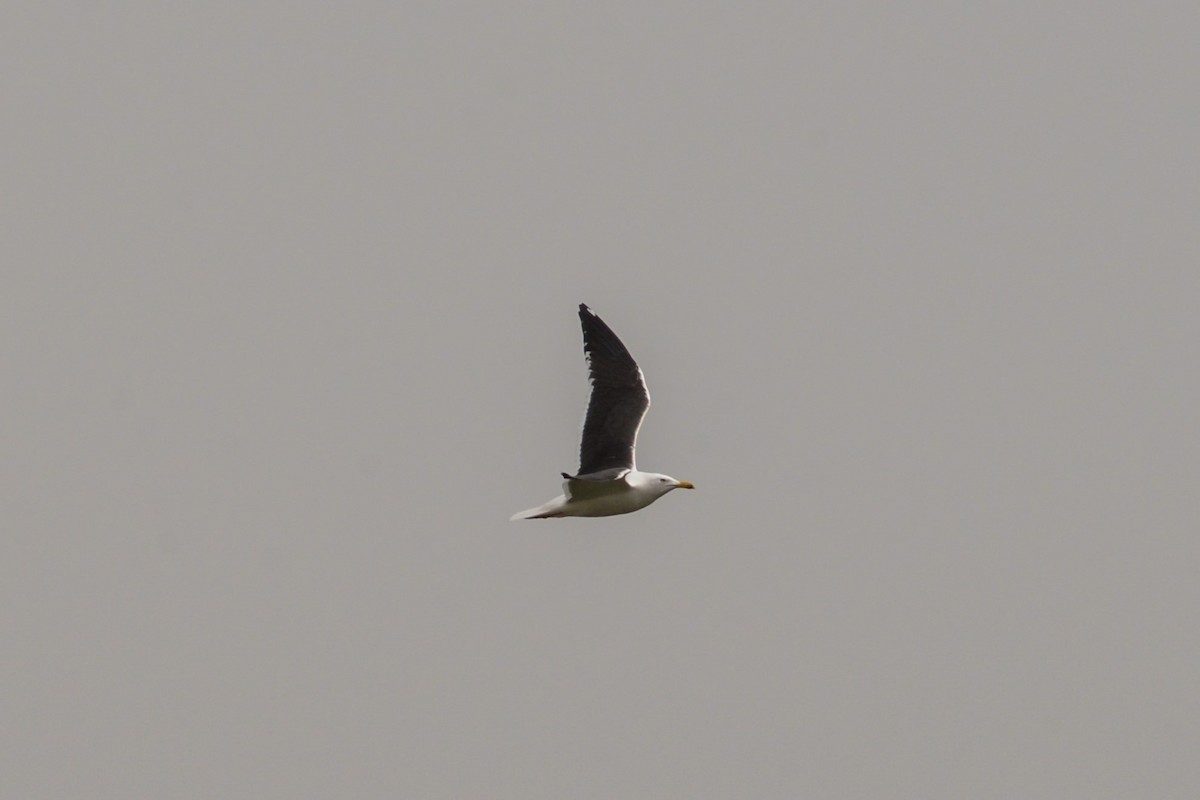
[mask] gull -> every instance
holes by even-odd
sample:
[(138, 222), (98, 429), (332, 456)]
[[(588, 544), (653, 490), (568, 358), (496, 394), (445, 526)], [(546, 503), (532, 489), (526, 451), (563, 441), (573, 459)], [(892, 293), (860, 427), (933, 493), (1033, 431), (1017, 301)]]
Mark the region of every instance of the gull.
[(651, 402), (642, 372), (624, 345), (607, 324), (584, 304), (579, 305), (579, 314), (592, 389), (582, 433), (579, 471), (574, 475), (563, 473), (563, 494), (538, 507), (516, 513), (510, 520), (557, 518), (575, 516), (592, 517), (618, 515), (640, 510), (674, 489), (694, 489), (693, 484), (663, 474), (637, 471), (635, 463), (635, 450), (638, 431)]

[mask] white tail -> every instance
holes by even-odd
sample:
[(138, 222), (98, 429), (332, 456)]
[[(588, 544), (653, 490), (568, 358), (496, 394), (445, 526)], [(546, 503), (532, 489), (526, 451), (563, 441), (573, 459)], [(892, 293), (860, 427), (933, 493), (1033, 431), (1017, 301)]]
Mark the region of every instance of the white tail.
[(542, 519), (561, 516), (561, 509), (565, 504), (565, 496), (561, 496), (538, 507), (519, 512), (510, 517), (510, 521), (514, 521), (528, 519)]

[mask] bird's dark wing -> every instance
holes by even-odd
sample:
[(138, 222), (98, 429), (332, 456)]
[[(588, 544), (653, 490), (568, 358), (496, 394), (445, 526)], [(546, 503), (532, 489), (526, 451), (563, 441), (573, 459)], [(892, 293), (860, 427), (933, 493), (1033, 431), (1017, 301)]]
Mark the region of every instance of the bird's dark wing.
[(635, 447), (638, 430), (650, 404), (650, 398), (640, 369), (626, 348), (609, 327), (585, 305), (581, 303), (579, 310), (592, 390), (582, 434), (579, 475), (585, 475), (611, 469), (633, 469), (635, 464)]

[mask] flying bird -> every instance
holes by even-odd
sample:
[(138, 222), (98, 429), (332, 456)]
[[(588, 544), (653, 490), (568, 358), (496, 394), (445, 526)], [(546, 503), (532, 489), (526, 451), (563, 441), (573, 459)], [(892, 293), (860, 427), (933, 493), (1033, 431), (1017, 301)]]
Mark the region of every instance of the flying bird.
[(693, 484), (662, 474), (637, 471), (635, 463), (635, 450), (638, 431), (651, 402), (642, 372), (624, 345), (608, 326), (584, 304), (579, 305), (579, 314), (592, 389), (582, 434), (579, 471), (575, 476), (564, 473), (563, 494), (541, 506), (514, 514), (509, 521), (576, 516), (608, 516), (629, 513), (645, 507), (676, 488), (693, 489)]

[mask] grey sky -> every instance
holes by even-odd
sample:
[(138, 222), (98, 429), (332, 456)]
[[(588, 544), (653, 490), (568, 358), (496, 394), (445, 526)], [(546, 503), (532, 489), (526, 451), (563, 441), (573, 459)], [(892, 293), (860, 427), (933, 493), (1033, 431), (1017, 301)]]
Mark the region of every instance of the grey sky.
[[(0, 725), (2, 797), (818, 798), (1191, 798), (1200, 790), (1198, 632), (1200, 194), (1199, 13), (1185, 4), (732, 4), (702, 9), (693, 4), (132, 3), (18, 5), (3, 12), (0, 356), (5, 424), (0, 429)], [(613, 326), (644, 369), (654, 401), (639, 443), (639, 466), (697, 483), (627, 517), (508, 523), (508, 515), (556, 493), (559, 472), (574, 470), (587, 386), (575, 307), (585, 301)]]

